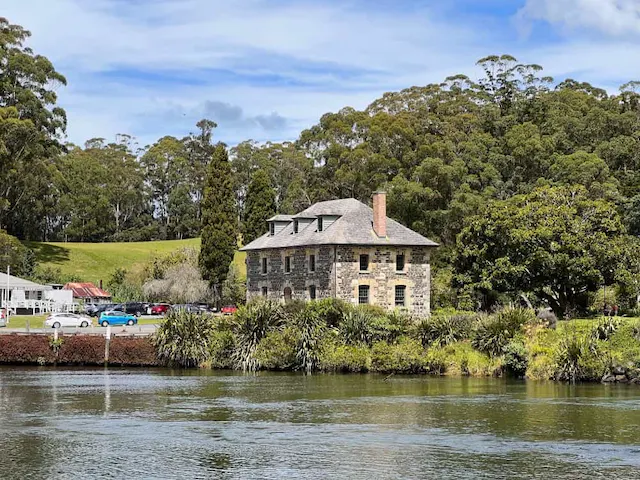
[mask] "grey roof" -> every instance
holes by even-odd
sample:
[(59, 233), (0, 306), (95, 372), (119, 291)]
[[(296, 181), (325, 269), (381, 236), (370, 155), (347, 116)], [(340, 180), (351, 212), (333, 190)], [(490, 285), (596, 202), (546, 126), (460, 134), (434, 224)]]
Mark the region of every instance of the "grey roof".
[(47, 285), (41, 285), (22, 278), (16, 277), (12, 275), (8, 275), (0, 272), (0, 289), (6, 290), (7, 284), (8, 282), (10, 290), (20, 290), (37, 291), (52, 290), (52, 287)]
[(292, 220), (292, 216), (290, 215), (285, 215), (280, 214), (276, 215), (267, 220), (268, 222), (275, 221), (290, 221)]
[(323, 245), (373, 245), (426, 246), (435, 247), (439, 245), (432, 241), (391, 219), (387, 218), (387, 237), (379, 238), (373, 230), (373, 209), (355, 199), (347, 199), (318, 202), (294, 217), (301, 218), (315, 218), (319, 216), (338, 216), (340, 217), (321, 232), (317, 232), (317, 220), (293, 234), (293, 221), (280, 232), (272, 236), (267, 233), (245, 246), (241, 250), (255, 250), (285, 248), (300, 246)]

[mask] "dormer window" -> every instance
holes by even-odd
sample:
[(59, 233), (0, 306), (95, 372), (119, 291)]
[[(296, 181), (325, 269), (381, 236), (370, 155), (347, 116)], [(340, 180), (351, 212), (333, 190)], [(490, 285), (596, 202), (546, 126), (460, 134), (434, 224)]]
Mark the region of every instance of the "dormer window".
[(317, 227), (318, 232), (322, 232), (323, 230), (323, 218), (319, 216), (317, 221), (318, 229)]
[(274, 236), (275, 234), (275, 226), (274, 222), (270, 222), (269, 225), (269, 230), (270, 236)]
[(293, 226), (293, 230), (294, 234), (298, 234), (299, 227), (298, 220), (294, 220)]

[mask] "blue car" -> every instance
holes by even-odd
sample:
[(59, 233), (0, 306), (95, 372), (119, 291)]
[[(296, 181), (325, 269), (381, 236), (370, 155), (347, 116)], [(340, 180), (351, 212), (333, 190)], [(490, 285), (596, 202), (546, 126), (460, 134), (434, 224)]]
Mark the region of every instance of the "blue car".
[(137, 319), (134, 315), (128, 314), (124, 312), (118, 311), (107, 311), (101, 313), (98, 322), (101, 326), (105, 327), (109, 325), (127, 325), (131, 326), (137, 324)]

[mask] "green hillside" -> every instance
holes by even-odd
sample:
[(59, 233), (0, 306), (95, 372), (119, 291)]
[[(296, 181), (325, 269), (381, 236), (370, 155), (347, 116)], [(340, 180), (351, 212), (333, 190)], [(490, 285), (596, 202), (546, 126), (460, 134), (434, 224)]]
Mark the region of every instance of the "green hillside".
[[(39, 264), (60, 268), (63, 274), (77, 276), (83, 280), (97, 283), (101, 280), (107, 281), (116, 268), (124, 268), (130, 270), (134, 265), (144, 263), (155, 256), (162, 255), (183, 248), (200, 248), (200, 238), (195, 239), (141, 242), (107, 243), (54, 243), (30, 242), (26, 244), (35, 251)], [(245, 257), (244, 252), (236, 252), (234, 260), (242, 276), (246, 276)]]

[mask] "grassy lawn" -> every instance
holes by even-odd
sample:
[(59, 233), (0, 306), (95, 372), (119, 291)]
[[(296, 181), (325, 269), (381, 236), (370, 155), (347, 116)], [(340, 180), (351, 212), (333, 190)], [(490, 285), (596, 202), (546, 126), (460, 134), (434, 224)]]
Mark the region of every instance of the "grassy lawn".
[[(28, 242), (27, 246), (36, 252), (37, 259), (40, 264), (60, 268), (63, 274), (76, 276), (86, 281), (98, 284), (100, 280), (107, 281), (113, 272), (118, 268), (124, 268), (130, 271), (134, 265), (143, 263), (156, 256), (165, 254), (183, 248), (200, 248), (200, 238), (195, 239), (143, 242), (103, 243), (54, 243)], [(245, 252), (236, 252), (234, 262), (238, 268), (242, 277), (246, 277)]]
[[(27, 321), (29, 321), (30, 328), (44, 328), (44, 321), (48, 315), (15, 315), (10, 317), (9, 328), (26, 328)], [(138, 325), (160, 324), (164, 319), (152, 319), (141, 317), (138, 321)], [(93, 322), (94, 326), (97, 326), (97, 321), (94, 317)]]

